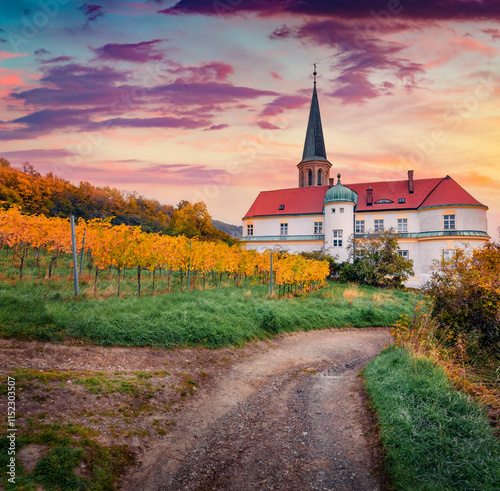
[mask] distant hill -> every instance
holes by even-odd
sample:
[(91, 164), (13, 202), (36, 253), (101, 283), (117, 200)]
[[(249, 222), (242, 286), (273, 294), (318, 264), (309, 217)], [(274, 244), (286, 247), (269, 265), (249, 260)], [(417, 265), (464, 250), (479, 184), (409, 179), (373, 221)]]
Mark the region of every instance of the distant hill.
[(212, 223), (215, 228), (224, 232), (234, 238), (242, 239), (242, 235), (243, 227), (230, 224), (217, 220), (212, 219)]

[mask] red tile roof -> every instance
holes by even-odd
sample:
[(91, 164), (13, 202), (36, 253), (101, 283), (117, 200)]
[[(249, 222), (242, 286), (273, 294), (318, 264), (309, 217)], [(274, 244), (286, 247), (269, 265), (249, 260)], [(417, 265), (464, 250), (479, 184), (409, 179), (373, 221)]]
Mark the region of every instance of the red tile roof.
[[(357, 212), (392, 210), (415, 209), (431, 206), (464, 205), (473, 205), (484, 206), (473, 197), (451, 178), (447, 176), (446, 178), (414, 179), (414, 194), (409, 193), (408, 180), (360, 183), (345, 185), (358, 194)], [(323, 214), (323, 202), (328, 186), (321, 187), (295, 188), (261, 192), (256, 199), (246, 214), (244, 218), (263, 216), (273, 216), (303, 214)], [(366, 191), (369, 186), (373, 189), (373, 206), (366, 206)], [(388, 200), (393, 201), (388, 203), (375, 203), (379, 200)], [(399, 203), (399, 198), (405, 198), (405, 203)], [(280, 211), (280, 205), (284, 205), (284, 209)]]
[[(256, 199), (246, 214), (244, 218), (262, 216), (276, 215), (313, 214), (319, 214), (323, 213), (323, 204), (326, 191), (330, 188), (327, 186), (319, 186), (315, 187), (293, 188), (261, 192)], [(284, 209), (279, 211), (280, 205), (284, 205)]]
[[(367, 211), (397, 209), (416, 209), (440, 182), (442, 178), (435, 178), (431, 179), (414, 179), (414, 193), (410, 195), (408, 187), (408, 180), (398, 181), (375, 182), (351, 184), (346, 184), (346, 186), (355, 191), (358, 195), (357, 211)], [(373, 206), (366, 206), (366, 196), (368, 187), (373, 188)], [(383, 199), (392, 201), (392, 203), (377, 204), (376, 202)], [(402, 203), (397, 202), (400, 198), (404, 198), (406, 202)]]
[(439, 206), (462, 204), (463, 205), (477, 205), (484, 206), (457, 183), (452, 178), (447, 176), (439, 184), (420, 206), (420, 208), (424, 207)]

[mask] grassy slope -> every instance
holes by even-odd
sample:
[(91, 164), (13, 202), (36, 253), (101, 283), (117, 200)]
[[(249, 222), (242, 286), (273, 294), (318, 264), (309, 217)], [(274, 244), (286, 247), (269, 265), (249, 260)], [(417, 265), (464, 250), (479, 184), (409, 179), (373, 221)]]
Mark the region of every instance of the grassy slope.
[(431, 490), (447, 490), (468, 489), (495, 490), (500, 489), (500, 445), (482, 409), (466, 395), (453, 389), (443, 370), (424, 357), (416, 358), (403, 348), (388, 347), (368, 365), (364, 372), (367, 389), (379, 418), (382, 441), (387, 451), (387, 467), (398, 489)]
[(402, 291), (383, 291), (373, 288), (352, 287), (331, 282), (326, 288), (299, 297), (280, 300), (269, 298), (267, 284), (241, 288), (223, 287), (202, 291), (178, 292), (153, 296), (99, 299), (87, 298), (73, 300), (58, 293), (55, 282), (51, 285), (45, 281), (23, 281), (14, 283), (0, 282), (0, 336), (58, 341), (67, 336), (86, 339), (101, 345), (160, 346), (171, 348), (178, 346), (199, 345), (213, 348), (231, 345), (240, 345), (249, 340), (280, 332), (338, 327), (388, 326), (394, 323), (402, 312), (410, 313), (414, 302), (415, 293)]

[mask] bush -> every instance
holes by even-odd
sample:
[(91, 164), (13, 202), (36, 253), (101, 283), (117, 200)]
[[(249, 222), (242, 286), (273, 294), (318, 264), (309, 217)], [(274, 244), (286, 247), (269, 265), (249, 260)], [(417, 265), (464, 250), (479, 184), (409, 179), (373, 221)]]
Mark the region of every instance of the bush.
[(404, 259), (398, 252), (398, 234), (392, 229), (368, 234), (365, 238), (356, 240), (353, 236), (350, 237), (348, 246), (349, 254), (352, 263), (343, 263), (340, 268), (340, 280), (349, 281), (380, 287), (401, 287), (406, 279), (413, 274), (413, 261)]
[(481, 249), (472, 251), (463, 249), (457, 249), (455, 259), (442, 262), (436, 266), (431, 279), (427, 286), (427, 290), (435, 303), (431, 314), (448, 327), (459, 333), (470, 333), (478, 335), (478, 341), (481, 346), (499, 350), (500, 346), (500, 244), (488, 243)]

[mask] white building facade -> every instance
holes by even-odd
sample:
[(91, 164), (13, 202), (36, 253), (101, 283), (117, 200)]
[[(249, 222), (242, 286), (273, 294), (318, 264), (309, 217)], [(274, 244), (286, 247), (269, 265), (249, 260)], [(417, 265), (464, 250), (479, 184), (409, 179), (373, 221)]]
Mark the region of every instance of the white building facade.
[(466, 245), (474, 248), (482, 246), (490, 238), (487, 232), (486, 206), (478, 201), (449, 176), (442, 178), (414, 179), (413, 171), (408, 171), (407, 179), (399, 181), (367, 182), (342, 185), (339, 173), (337, 184), (330, 177), (331, 162), (327, 161), (315, 81), (302, 161), (297, 165), (299, 173), (299, 188), (294, 188), (261, 192), (243, 218), (243, 238), (248, 249), (264, 250), (279, 247), (290, 252), (303, 252), (320, 251), (338, 257), (340, 262), (349, 260), (347, 246), (350, 235), (362, 240), (369, 233), (391, 228), (398, 232), (399, 254), (413, 261), (415, 276), (407, 280), (407, 286), (419, 287), (429, 279), (431, 267), (435, 260), (452, 257), (456, 248)]

